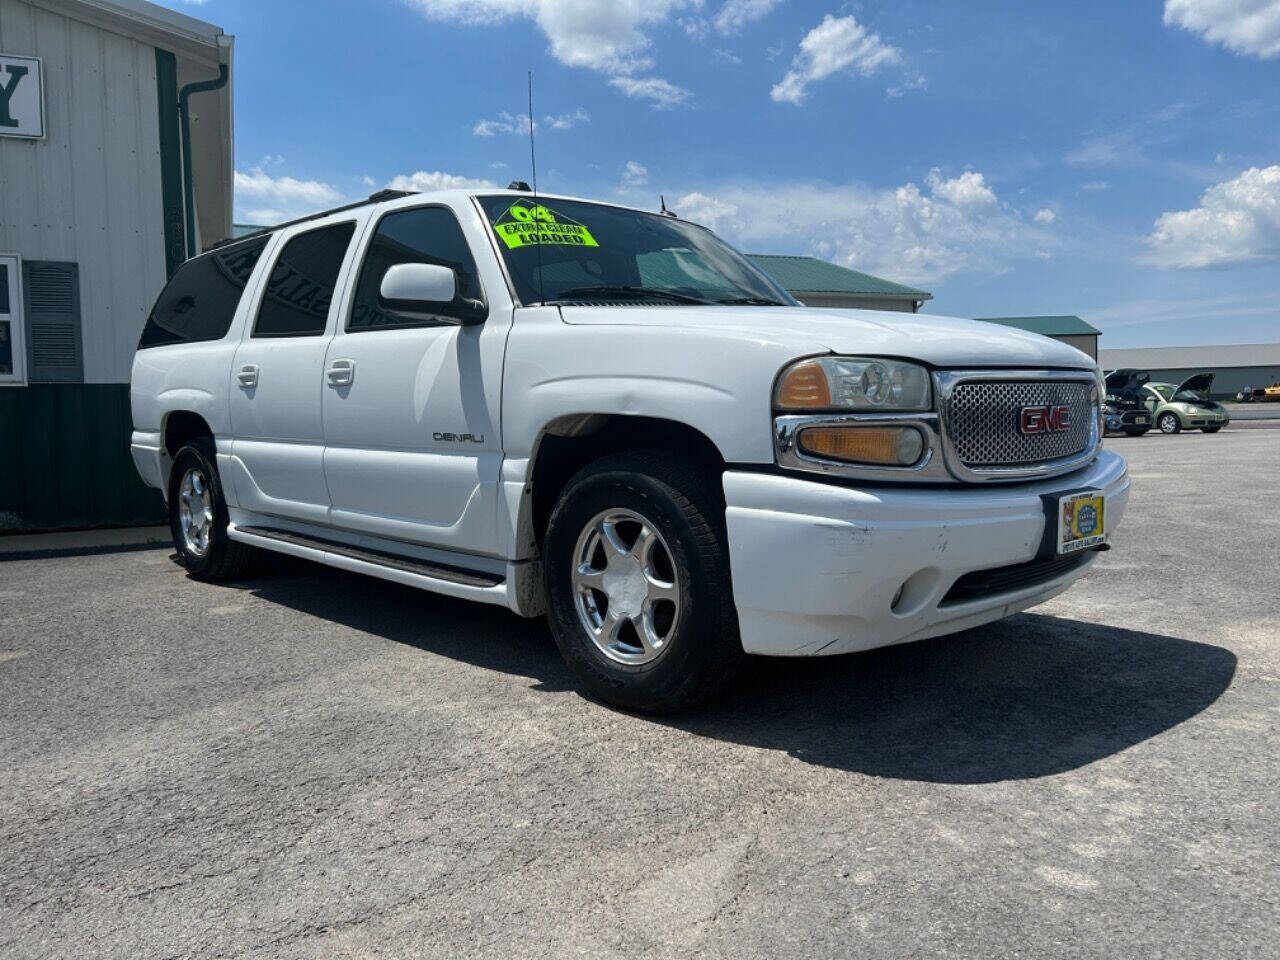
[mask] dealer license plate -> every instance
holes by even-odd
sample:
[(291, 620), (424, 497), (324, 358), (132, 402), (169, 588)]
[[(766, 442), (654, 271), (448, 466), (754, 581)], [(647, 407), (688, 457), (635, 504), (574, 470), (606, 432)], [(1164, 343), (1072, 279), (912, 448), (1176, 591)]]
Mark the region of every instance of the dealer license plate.
[(1133, 421), (1137, 424), (1144, 424), (1148, 423), (1148, 418), (1145, 416), (1136, 416)]
[(1072, 553), (1104, 543), (1106, 539), (1105, 526), (1105, 496), (1102, 492), (1093, 491), (1064, 496), (1059, 499), (1057, 551), (1059, 555)]

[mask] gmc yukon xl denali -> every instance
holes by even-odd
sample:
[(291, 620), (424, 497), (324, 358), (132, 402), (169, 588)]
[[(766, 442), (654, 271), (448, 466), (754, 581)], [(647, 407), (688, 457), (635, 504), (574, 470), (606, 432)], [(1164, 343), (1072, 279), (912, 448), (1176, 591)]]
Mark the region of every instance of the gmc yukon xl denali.
[(183, 264), (160, 295), (143, 333), (132, 369), (133, 457), (143, 480), (165, 492), (178, 559), (196, 580), (237, 577), (257, 547), (445, 594), (504, 606), (524, 617), (547, 616), (556, 643), (582, 687), (599, 698), (632, 710), (685, 710), (723, 687), (744, 655), (827, 656), (947, 634), (1005, 617), (1059, 594), (1087, 570), (1119, 523), (1130, 487), (1124, 460), (1101, 446), (1102, 378), (1087, 356), (1054, 340), (991, 324), (915, 315), (805, 308), (710, 231), (672, 216), (514, 189), (378, 195), (360, 203), (224, 244)]

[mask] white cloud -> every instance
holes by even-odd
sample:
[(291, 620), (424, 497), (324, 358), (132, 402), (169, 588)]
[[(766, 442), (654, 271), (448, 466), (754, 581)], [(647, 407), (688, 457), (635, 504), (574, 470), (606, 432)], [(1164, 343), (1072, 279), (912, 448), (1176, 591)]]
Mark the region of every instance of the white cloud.
[(1048, 225), (1055, 222), (1057, 218), (1055, 211), (1049, 208), (1041, 208), (1034, 213), (1033, 220), (1037, 223)]
[(886, 96), (891, 99), (898, 99), (911, 92), (927, 89), (928, 83), (927, 78), (922, 74), (918, 73), (890, 86), (885, 91)]
[(770, 91), (773, 101), (802, 104), (806, 95), (808, 85), (848, 69), (865, 77), (872, 75), (882, 67), (901, 62), (901, 50), (884, 43), (876, 33), (870, 32), (851, 15), (837, 18), (829, 14), (805, 36), (788, 72)]
[(685, 103), (692, 94), (687, 89), (674, 85), (659, 77), (649, 77), (637, 78), (629, 76), (616, 76), (609, 80), (610, 84), (630, 97), (649, 100), (656, 109), (662, 109), (679, 105)]
[(745, 184), (685, 193), (672, 206), (683, 217), (705, 224), (745, 248), (804, 251), (848, 266), (909, 283), (933, 283), (960, 272), (999, 273), (1015, 260), (1029, 258), (1057, 247), (1057, 240), (998, 201), (980, 173), (945, 180), (933, 170), (926, 178), (927, 192), (912, 182), (891, 189), (872, 189), (864, 186), (800, 182)]
[(368, 175), (364, 175), (362, 178), (362, 182), (365, 186), (370, 187), (376, 187), (376, 182), (374, 178)]
[[(475, 124), (472, 129), (473, 135), (481, 137), (491, 137), (499, 133), (519, 135), (527, 135), (529, 130), (529, 119), (527, 114), (513, 114), (504, 111), (500, 113), (496, 119), (482, 119)], [(535, 121), (534, 127), (538, 126)]]
[(668, 21), (675, 11), (700, 8), (702, 0), (404, 0), (428, 19), (476, 25), (491, 25), (518, 18), (532, 20), (548, 40), (550, 54), (563, 65), (592, 70), (610, 78), (610, 83), (626, 95), (650, 100), (657, 108), (687, 101), (690, 92), (648, 72), (655, 66), (648, 52), (652, 44), (647, 31)]
[(621, 183), (622, 188), (631, 188), (643, 186), (648, 183), (649, 174), (645, 166), (635, 161), (627, 161), (622, 174)]
[(1166, 212), (1157, 219), (1147, 241), (1149, 249), (1144, 260), (1157, 266), (1168, 268), (1198, 268), (1280, 260), (1280, 164), (1263, 168), (1250, 168), (1233, 179), (1216, 184), (1204, 192), (1199, 207), (1189, 210)]
[(492, 188), (496, 186), (493, 182), (486, 179), (476, 179), (438, 171), (419, 171), (412, 173), (395, 176), (387, 185), (389, 189), (425, 192), (454, 189)]
[(770, 13), (780, 4), (781, 0), (727, 0), (712, 19), (713, 25), (719, 33), (727, 35), (738, 32), (749, 23), (762, 19)]
[(1280, 55), (1280, 0), (1166, 0), (1163, 18), (1165, 26), (1181, 28), (1200, 35), (1208, 42), (1221, 45), (1239, 54), (1266, 59)]
[(277, 222), (312, 213), (335, 205), (344, 198), (341, 192), (329, 184), (315, 180), (301, 180), (288, 176), (271, 176), (258, 165), (247, 172), (236, 170), (234, 174), (235, 205), (239, 215), (239, 210), (255, 222)]
[(582, 107), (578, 107), (571, 113), (544, 116), (544, 120), (551, 129), (559, 131), (568, 130), (579, 124), (590, 122), (590, 116)]
[(982, 174), (970, 170), (951, 180), (943, 179), (938, 168), (934, 168), (929, 171), (925, 181), (935, 196), (942, 198), (957, 206), (964, 207), (984, 206), (994, 204), (997, 198), (994, 192), (986, 183)]
[(1123, 167), (1140, 165), (1142, 161), (1142, 152), (1133, 133), (1129, 131), (1121, 131), (1092, 137), (1067, 153), (1063, 159), (1069, 166), (1102, 166)]
[(729, 50), (724, 48), (715, 48), (712, 52), (715, 58), (727, 63), (738, 65), (742, 62), (741, 57)]
[(1098, 192), (1107, 190), (1110, 185), (1107, 181), (1091, 181), (1083, 184), (1080, 189), (1085, 192)]

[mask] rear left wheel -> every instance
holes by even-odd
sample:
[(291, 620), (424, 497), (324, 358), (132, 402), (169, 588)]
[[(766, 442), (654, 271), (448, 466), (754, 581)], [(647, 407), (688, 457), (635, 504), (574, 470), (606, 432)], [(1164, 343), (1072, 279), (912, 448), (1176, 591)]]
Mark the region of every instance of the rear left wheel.
[(206, 437), (198, 437), (182, 447), (174, 458), (169, 481), (168, 509), (171, 532), (179, 561), (195, 579), (206, 581), (228, 580), (244, 575), (253, 554), (252, 547), (231, 540), (227, 533), (229, 518), (217, 469), (213, 441)]

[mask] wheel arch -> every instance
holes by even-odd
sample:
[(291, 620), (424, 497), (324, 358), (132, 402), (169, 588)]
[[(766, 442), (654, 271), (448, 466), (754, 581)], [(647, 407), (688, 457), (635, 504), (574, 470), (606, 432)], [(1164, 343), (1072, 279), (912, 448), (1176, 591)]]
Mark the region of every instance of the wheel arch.
[(681, 421), (640, 415), (586, 413), (558, 417), (544, 426), (535, 443), (527, 473), (526, 488), (530, 495), (523, 498), (519, 527), (522, 533), (520, 542), (530, 544), (540, 551), (550, 515), (558, 496), (572, 477), (587, 464), (606, 456), (633, 450), (656, 449), (679, 454), (701, 469), (719, 478), (726, 466), (726, 459), (713, 441), (699, 429)]

